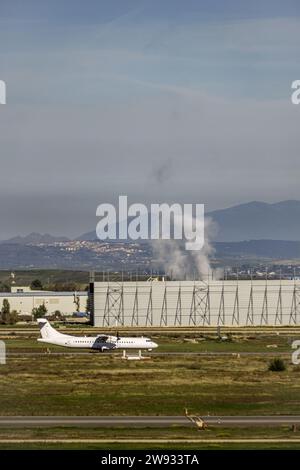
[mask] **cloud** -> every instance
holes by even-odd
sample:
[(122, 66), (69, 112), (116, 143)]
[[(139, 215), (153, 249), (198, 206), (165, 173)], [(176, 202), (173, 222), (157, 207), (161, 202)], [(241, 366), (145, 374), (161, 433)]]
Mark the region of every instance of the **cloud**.
[(0, 31), (3, 79), (7, 82), (7, 106), (0, 109), (0, 138), (2, 170), (0, 176), (0, 216), (4, 222), (2, 230), (6, 236), (35, 231), (50, 231), (75, 236), (94, 227), (96, 223), (95, 209), (102, 202), (115, 202), (119, 194), (128, 194), (130, 202), (195, 202), (207, 204), (207, 210), (255, 199), (270, 201), (299, 198), (298, 172), (299, 108), (290, 104), (290, 84), (297, 78), (298, 66), (295, 60), (299, 52), (300, 36), (299, 18), (203, 21), (195, 19), (169, 22), (165, 20), (137, 21), (138, 13), (105, 24), (61, 25), (54, 22), (31, 25), (14, 21), (3, 25)]

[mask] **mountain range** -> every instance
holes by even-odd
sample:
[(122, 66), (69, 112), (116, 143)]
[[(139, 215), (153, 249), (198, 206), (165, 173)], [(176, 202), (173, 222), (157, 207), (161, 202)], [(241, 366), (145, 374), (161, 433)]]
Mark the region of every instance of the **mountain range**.
[[(287, 200), (272, 204), (255, 201), (238, 205), (224, 209), (207, 212), (206, 217), (211, 218), (215, 225), (216, 233), (213, 241), (222, 242), (238, 242), (248, 240), (260, 240), (264, 239), (277, 240), (300, 241), (300, 201), (294, 200)], [(87, 240), (91, 241), (96, 239), (96, 231), (91, 231), (80, 236), (77, 240)]]
[(288, 200), (272, 204), (256, 201), (231, 207), (226, 209), (218, 210), (206, 214), (216, 223), (217, 231), (216, 241), (220, 241), (224, 242), (228, 241), (235, 242), (247, 240), (257, 240), (264, 239), (279, 240), (300, 241), (300, 201), (294, 200)]
[(23, 236), (16, 236), (4, 241), (0, 242), (1, 243), (6, 243), (22, 245), (28, 245), (45, 244), (49, 244), (57, 242), (62, 242), (69, 241), (71, 240), (67, 237), (61, 236), (53, 236), (49, 234), (42, 234), (34, 232), (22, 237)]
[[(294, 200), (289, 200), (271, 204), (269, 203), (255, 201), (234, 206), (229, 208), (209, 212), (205, 215), (212, 219), (216, 228), (216, 234), (214, 237), (214, 242), (240, 242), (248, 240), (271, 240), (300, 241), (300, 201)], [(56, 242), (70, 241), (68, 238), (63, 236), (59, 237), (45, 234), (32, 233), (24, 237), (17, 236), (0, 243), (24, 245), (49, 244)], [(83, 234), (76, 238), (76, 240), (91, 241), (97, 240), (96, 234), (95, 230)]]

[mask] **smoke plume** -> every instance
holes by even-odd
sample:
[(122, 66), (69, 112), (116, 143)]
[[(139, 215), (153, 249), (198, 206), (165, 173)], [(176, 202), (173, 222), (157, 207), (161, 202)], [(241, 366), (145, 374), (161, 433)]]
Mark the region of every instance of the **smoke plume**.
[(210, 263), (210, 257), (214, 254), (214, 249), (211, 243), (211, 240), (217, 228), (210, 218), (205, 218), (205, 239), (203, 248), (199, 250), (186, 251), (184, 241), (171, 239), (172, 240), (156, 240), (152, 241), (153, 254), (155, 259), (155, 266), (162, 270), (173, 279), (177, 280), (192, 279), (197, 279), (206, 280), (211, 277), (212, 269)]

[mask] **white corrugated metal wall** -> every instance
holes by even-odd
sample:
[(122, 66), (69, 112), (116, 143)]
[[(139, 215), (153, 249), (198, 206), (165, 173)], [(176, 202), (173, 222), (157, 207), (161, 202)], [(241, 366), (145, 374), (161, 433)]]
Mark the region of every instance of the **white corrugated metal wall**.
[(287, 280), (270, 280), (266, 281), (210, 281), (206, 283), (199, 281), (174, 281), (100, 282), (94, 282), (94, 326), (113, 326), (117, 324), (128, 326), (161, 326), (224, 325), (291, 325), (300, 323), (300, 282)]

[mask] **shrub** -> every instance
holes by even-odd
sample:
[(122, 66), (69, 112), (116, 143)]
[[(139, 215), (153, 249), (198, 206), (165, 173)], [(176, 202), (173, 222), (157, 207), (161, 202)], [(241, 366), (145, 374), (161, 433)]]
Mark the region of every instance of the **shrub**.
[(8, 300), (4, 298), (2, 308), (0, 314), (0, 320), (1, 324), (9, 324), (10, 312), (10, 305)]
[(43, 286), (41, 281), (38, 279), (34, 279), (31, 283), (31, 290), (43, 290)]
[(8, 320), (8, 323), (11, 325), (15, 324), (16, 322), (17, 324), (18, 318), (18, 312), (16, 310), (12, 310), (10, 313)]
[(45, 305), (43, 304), (36, 308), (33, 308), (32, 313), (34, 319), (43, 318), (47, 313), (47, 309)]
[(275, 358), (270, 362), (269, 367), (268, 366), (269, 371), (276, 371), (274, 372), (284, 371), (286, 370), (286, 366), (284, 361), (280, 358)]
[(11, 325), (15, 324), (18, 320), (18, 314), (16, 310), (10, 310), (10, 305), (8, 300), (4, 298), (2, 308), (0, 312), (0, 323), (2, 324)]

